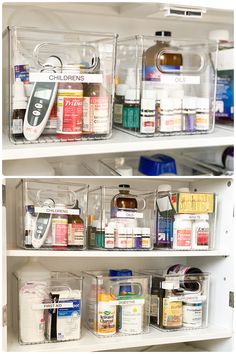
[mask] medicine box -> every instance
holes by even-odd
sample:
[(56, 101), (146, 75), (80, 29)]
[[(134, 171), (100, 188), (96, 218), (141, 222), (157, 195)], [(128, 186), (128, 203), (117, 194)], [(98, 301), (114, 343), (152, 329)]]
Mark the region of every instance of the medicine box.
[(156, 237), (155, 245), (157, 249), (190, 250), (212, 250), (215, 246), (215, 230), (217, 211), (217, 197), (215, 193), (183, 192), (170, 192), (163, 195), (157, 195), (157, 214)]
[(35, 28), (19, 27), (14, 26), (8, 28), (5, 32), (4, 41), (6, 45), (5, 52), (9, 57), (8, 67), (9, 91), (9, 105), (8, 116), (3, 119), (8, 122), (10, 140), (16, 144), (40, 143), (83, 140), (106, 139), (111, 137), (112, 131), (112, 110), (116, 45), (117, 35), (110, 33), (71, 31), (60, 31)]
[(28, 344), (77, 340), (81, 338), (82, 294), (82, 277), (71, 273), (61, 272), (50, 272), (48, 277), (36, 273), (33, 277), (33, 269), (31, 279), (29, 276), (19, 275), (15, 272), (13, 285), (14, 289), (15, 303), (18, 308), (17, 319), (14, 323), (15, 329), (18, 333), (19, 344)]
[(88, 194), (88, 247), (92, 249), (105, 250), (125, 250), (130, 251), (134, 250), (141, 251), (146, 251), (153, 248), (153, 239), (155, 235), (155, 226), (156, 212), (155, 191), (142, 191), (131, 188), (125, 184), (121, 184), (116, 187), (108, 187), (102, 186), (90, 188)]
[(89, 271), (83, 273), (84, 279), (84, 296), (85, 324), (89, 330), (99, 337), (107, 337), (121, 335), (138, 335), (149, 331), (150, 292), (150, 275), (143, 275), (128, 269), (124, 269), (118, 270), (112, 269), (108, 271)]
[(146, 274), (151, 274), (152, 279), (151, 292), (150, 324), (164, 331), (188, 330), (193, 329), (206, 328), (208, 325), (209, 288), (209, 273), (201, 272), (198, 268), (178, 265), (174, 265), (167, 270), (155, 270), (145, 271)]
[(215, 123), (215, 114), (214, 110), (215, 104), (217, 63), (216, 59), (218, 49), (217, 42), (205, 40), (188, 40), (171, 37), (171, 32), (163, 31), (154, 36), (137, 35), (129, 38), (119, 39), (117, 48), (116, 85), (113, 119), (116, 128), (140, 137), (174, 135), (205, 134), (213, 131)]
[(34, 249), (39, 251), (47, 249), (56, 251), (65, 250), (82, 250), (86, 248), (87, 212), (87, 198), (88, 186), (78, 183), (64, 182), (47, 179), (38, 180), (34, 179), (23, 179), (16, 187), (16, 222), (17, 242), (18, 246), (30, 250)]

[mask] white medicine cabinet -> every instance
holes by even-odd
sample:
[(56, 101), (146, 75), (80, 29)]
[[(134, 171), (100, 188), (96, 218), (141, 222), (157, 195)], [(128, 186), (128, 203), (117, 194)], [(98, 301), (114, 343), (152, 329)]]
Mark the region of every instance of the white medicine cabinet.
[[(111, 186), (117, 186), (122, 183), (130, 185), (132, 189), (141, 190), (145, 189), (153, 190), (162, 184), (170, 184), (173, 190), (187, 186), (191, 192), (202, 192), (215, 193), (217, 197), (217, 216), (215, 232), (215, 248), (211, 250), (175, 250), (121, 251), (84, 250), (78, 251), (73, 250), (23, 249), (17, 245), (16, 213), (20, 211), (16, 208), (16, 187), (19, 183), (19, 179), (6, 179), (6, 211), (3, 215), (3, 222), (6, 217), (6, 233), (3, 233), (4, 253), (6, 262), (6, 278), (3, 282), (3, 288), (7, 289), (7, 315), (2, 338), (7, 342), (7, 351), (28, 352), (47, 351), (78, 351), (85, 352), (94, 351), (121, 350), (127, 348), (133, 348), (137, 350), (144, 347), (155, 346), (158, 350), (179, 351), (232, 351), (233, 319), (233, 259), (233, 203), (232, 196), (234, 188), (232, 179), (224, 177), (204, 178), (205, 179), (195, 177), (155, 179), (151, 178), (96, 178), (55, 179), (57, 184), (61, 182), (88, 184), (94, 188), (100, 185)], [(138, 334), (134, 336), (123, 336), (121, 341), (114, 337), (99, 338), (86, 329), (82, 328), (81, 338), (75, 341), (67, 342), (49, 343), (22, 345), (18, 343), (16, 315), (18, 311), (14, 288), (13, 273), (27, 261), (35, 257), (43, 265), (50, 270), (77, 273), (84, 271), (119, 269), (124, 268), (139, 271), (164, 269), (170, 265), (179, 264), (196, 267), (210, 274), (210, 282), (208, 327), (182, 331), (171, 331), (163, 332), (151, 326), (149, 333)], [(82, 321), (86, 319), (85, 312)]]
[[(229, 31), (230, 40), (233, 40), (233, 11), (231, 6), (224, 2), (219, 6), (208, 3), (191, 1), (186, 2), (176, 1), (171, 5), (166, 1), (151, 3), (88, 3), (84, 2), (70, 3), (44, 3), (26, 4), (5, 2), (3, 6), (3, 31), (8, 26), (25, 26), (25, 17), (27, 17), (27, 27), (37, 27), (42, 29), (68, 31), (88, 31), (110, 33), (117, 33), (122, 38), (138, 34), (146, 36), (153, 36), (156, 31), (161, 30), (171, 31), (173, 37), (196, 40), (200, 38), (207, 40), (210, 31), (220, 29)], [(3, 103), (3, 174), (8, 175), (73, 175), (77, 176), (96, 175), (102, 175), (98, 161), (103, 158), (138, 158), (144, 154), (152, 155), (157, 153), (161, 153), (172, 156), (181, 160), (183, 155), (190, 152), (198, 155), (199, 148), (206, 149), (214, 155), (216, 151), (233, 144), (233, 132), (231, 127), (216, 124), (214, 132), (207, 134), (201, 134), (186, 136), (165, 136), (140, 138), (113, 128), (112, 138), (106, 140), (44, 143), (14, 144), (10, 142), (7, 129), (9, 123), (8, 100), (6, 96)], [(181, 5), (187, 9), (183, 17), (169, 16), (169, 14)], [(4, 69), (3, 79), (5, 93), (9, 88), (6, 68), (8, 64), (6, 55), (3, 65)], [(197, 174), (189, 168), (186, 175)], [(202, 169), (198, 174), (210, 174)], [(183, 174), (181, 168), (177, 175)], [(84, 166), (84, 161), (88, 161), (88, 165)], [(194, 12), (191, 16), (191, 8)]]

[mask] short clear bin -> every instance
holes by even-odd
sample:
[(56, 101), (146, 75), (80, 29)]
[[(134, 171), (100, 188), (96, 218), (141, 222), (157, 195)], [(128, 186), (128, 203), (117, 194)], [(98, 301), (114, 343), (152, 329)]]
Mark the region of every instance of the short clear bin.
[(83, 184), (68, 182), (64, 182), (53, 180), (48, 180), (24, 179), (16, 186), (16, 219), (17, 241), (18, 246), (26, 249), (45, 250), (82, 250), (86, 248), (87, 214), (87, 198), (88, 186)]
[(150, 276), (136, 273), (128, 269), (124, 269), (118, 270), (112, 269), (108, 271), (89, 271), (83, 273), (84, 279), (84, 296), (85, 324), (90, 331), (99, 336), (104, 337), (123, 335), (138, 335), (149, 331), (150, 292)]
[(119, 187), (108, 187), (102, 186), (91, 188), (88, 193), (88, 247), (92, 249), (105, 250), (131, 250), (146, 251), (153, 248), (153, 240), (155, 233), (156, 207), (155, 198), (155, 192), (151, 192), (136, 190), (125, 184), (120, 184)]

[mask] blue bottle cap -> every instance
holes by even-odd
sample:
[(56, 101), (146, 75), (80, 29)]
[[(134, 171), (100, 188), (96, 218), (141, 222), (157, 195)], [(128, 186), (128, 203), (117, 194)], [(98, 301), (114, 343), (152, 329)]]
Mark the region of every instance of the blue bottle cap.
[(166, 155), (160, 154), (155, 154), (157, 155), (149, 156), (140, 156), (139, 167), (138, 169), (142, 174), (150, 176), (156, 176), (164, 174), (177, 174), (176, 165), (175, 160), (171, 157)]

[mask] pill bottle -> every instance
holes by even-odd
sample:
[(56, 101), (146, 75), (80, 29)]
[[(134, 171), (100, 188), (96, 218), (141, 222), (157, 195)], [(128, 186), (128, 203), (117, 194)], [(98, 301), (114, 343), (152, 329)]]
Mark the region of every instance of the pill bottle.
[(202, 301), (186, 300), (183, 302), (183, 327), (196, 328), (198, 328), (202, 326), (203, 306)]
[[(69, 215), (65, 214), (56, 213), (52, 215), (52, 243), (53, 247), (57, 248), (58, 247), (67, 247), (68, 243), (68, 216)], [(66, 208), (64, 204), (57, 204), (56, 203), (55, 208), (56, 209), (62, 210)]]
[(188, 250), (186, 249), (191, 249), (192, 245), (192, 220), (188, 219), (188, 215), (186, 214), (178, 214), (174, 216), (173, 233), (173, 249), (183, 249)]
[(207, 214), (199, 214), (199, 215), (201, 219), (199, 220), (194, 221), (193, 226), (193, 248), (196, 249), (209, 249), (209, 228), (210, 230), (209, 221), (209, 215)]

